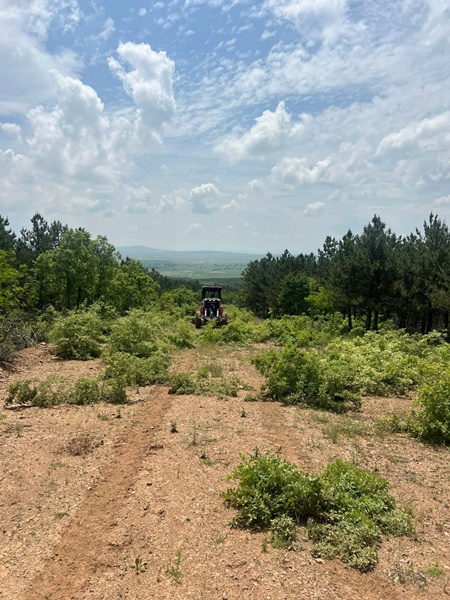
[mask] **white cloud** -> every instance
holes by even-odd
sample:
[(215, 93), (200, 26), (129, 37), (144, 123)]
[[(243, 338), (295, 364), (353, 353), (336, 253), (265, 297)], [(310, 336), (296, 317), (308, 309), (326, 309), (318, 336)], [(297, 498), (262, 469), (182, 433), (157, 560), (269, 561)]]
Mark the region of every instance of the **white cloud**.
[(240, 137), (228, 137), (216, 143), (215, 151), (227, 158), (229, 162), (236, 162), (240, 160), (252, 158), (265, 159), (267, 155), (282, 149), (296, 136), (300, 136), (303, 129), (303, 123), (293, 123), (291, 119), (291, 115), (286, 111), (284, 102), (280, 102), (274, 112), (268, 110), (264, 111), (262, 115), (255, 120), (255, 125), (247, 132)]
[(422, 150), (431, 150), (435, 151), (444, 148), (450, 148), (450, 110), (432, 117), (428, 117), (418, 122), (412, 123), (397, 132), (386, 135), (380, 142), (377, 151), (377, 156), (391, 150), (399, 150), (416, 145)]
[(150, 189), (144, 186), (141, 186), (137, 188), (130, 186), (125, 186), (125, 190), (126, 194), (125, 199), (125, 210), (130, 213), (137, 214), (149, 213), (152, 209), (152, 193)]
[(143, 7), (144, 8), (139, 9), (138, 14), (140, 16), (145, 16), (147, 13), (147, 9)]
[(188, 235), (195, 234), (203, 229), (203, 227), (201, 223), (193, 223), (187, 228), (186, 232)]
[(55, 97), (55, 85), (48, 71), (55, 69), (67, 75), (74, 75), (80, 70), (81, 62), (72, 50), (61, 48), (56, 52), (51, 53), (44, 47), (51, 27), (57, 27), (68, 30), (78, 23), (81, 14), (76, 0), (2, 0), (0, 11), (0, 102), (0, 114), (5, 115), (23, 114), (37, 103), (49, 101)]
[(180, 190), (167, 195), (163, 195), (160, 199), (156, 207), (156, 212), (161, 213), (169, 213), (179, 209), (185, 204), (184, 191)]
[(450, 195), (446, 195), (448, 196), (442, 196), (434, 200), (433, 203), (434, 206), (445, 206), (450, 205)]
[(165, 126), (172, 121), (175, 111), (175, 101), (173, 93), (173, 83), (175, 64), (164, 51), (154, 52), (149, 44), (135, 44), (131, 42), (119, 45), (117, 51), (120, 61), (110, 57), (108, 63), (112, 72), (123, 84), (126, 91), (132, 98), (137, 108), (137, 134), (142, 139), (149, 135), (159, 142)]
[(59, 72), (52, 71), (58, 93), (58, 101), (54, 109), (48, 111), (42, 106), (32, 109), (28, 115), (28, 120), (33, 132), (27, 140), (30, 155), (33, 159), (36, 166), (54, 177), (67, 177), (78, 180), (114, 181), (120, 166), (120, 144), (114, 138), (114, 132), (109, 119), (105, 114), (103, 104), (93, 89), (78, 80), (62, 76)]
[(319, 161), (314, 166), (308, 166), (308, 162), (306, 158), (284, 158), (272, 169), (272, 175), (275, 180), (282, 182), (287, 185), (304, 184), (315, 184), (319, 179), (325, 175), (330, 166), (330, 158)]
[(213, 183), (206, 183), (196, 187), (191, 190), (189, 196), (189, 201), (191, 205), (193, 213), (202, 214), (210, 213), (218, 208), (218, 201), (220, 196), (220, 192)]
[(114, 21), (112, 18), (109, 18), (105, 21), (103, 29), (98, 35), (97, 38), (101, 39), (101, 40), (105, 41), (114, 33), (116, 29)]
[(312, 216), (322, 212), (325, 207), (325, 203), (317, 201), (319, 202), (317, 202), (311, 203), (306, 205), (304, 211), (303, 209), (303, 214), (306, 216)]

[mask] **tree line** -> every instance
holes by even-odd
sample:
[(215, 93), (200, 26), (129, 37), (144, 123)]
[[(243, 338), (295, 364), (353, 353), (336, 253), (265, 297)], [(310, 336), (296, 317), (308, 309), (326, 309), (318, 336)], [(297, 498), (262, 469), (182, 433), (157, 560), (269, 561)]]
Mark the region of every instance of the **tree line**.
[(72, 310), (101, 301), (113, 306), (121, 315), (133, 308), (150, 306), (161, 291), (161, 286), (170, 287), (162, 276), (155, 272), (153, 278), (141, 262), (128, 258), (122, 258), (105, 236), (92, 237), (84, 228), (72, 229), (58, 221), (48, 222), (38, 213), (33, 216), (30, 229), (22, 229), (18, 237), (12, 230), (7, 217), (0, 216), (0, 314), (16, 309), (29, 310), (42, 310), (49, 306), (59, 310)]
[(269, 253), (261, 259), (250, 262), (244, 271), (241, 301), (260, 317), (323, 313), (339, 311), (345, 315), (351, 330), (355, 318), (363, 318), (365, 329), (377, 330), (381, 319), (391, 319), (399, 327), (424, 333), (440, 327), (448, 331), (450, 303), (450, 233), (445, 221), (431, 213), (429, 219), (423, 223), (423, 229), (406, 236), (396, 236), (376, 214), (359, 235), (350, 230), (340, 239), (327, 237), (317, 254), (301, 254), (295, 257), (287, 251), (276, 257)]

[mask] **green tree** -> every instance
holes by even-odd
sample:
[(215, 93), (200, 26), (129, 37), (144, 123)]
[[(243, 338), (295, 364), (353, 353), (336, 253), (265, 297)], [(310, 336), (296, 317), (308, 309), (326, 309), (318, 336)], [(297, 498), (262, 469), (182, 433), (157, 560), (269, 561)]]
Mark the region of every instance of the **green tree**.
[(133, 259), (127, 258), (114, 273), (114, 275), (108, 287), (106, 298), (122, 315), (133, 308), (146, 308), (154, 305), (158, 299), (159, 291), (159, 287), (150, 276), (145, 268), (140, 262)]
[(445, 325), (448, 330), (448, 316), (450, 308), (450, 235), (448, 226), (431, 212), (428, 222), (423, 223), (423, 234), (417, 230), (418, 262), (418, 274), (423, 295), (424, 305), (423, 309), (422, 330), (427, 333), (433, 329), (433, 320), (437, 313), (443, 316)]
[(26, 274), (25, 269), (17, 269), (15, 266), (15, 258), (13, 253), (4, 250), (0, 250), (0, 313), (4, 313), (12, 309), (20, 307), (29, 293), (29, 287), (26, 281)]
[(21, 231), (21, 235), (16, 244), (16, 250), (17, 260), (19, 264), (26, 264), (31, 268), (35, 261), (40, 254), (57, 247), (61, 240), (62, 235), (68, 230), (68, 226), (64, 226), (58, 221), (54, 221), (50, 224), (37, 212), (31, 219), (32, 226), (30, 230), (23, 228)]
[(92, 243), (92, 249), (95, 259), (95, 278), (96, 282), (94, 296), (95, 301), (107, 297), (109, 293), (108, 289), (119, 267), (120, 254), (115, 249), (113, 245), (109, 242), (105, 236), (98, 236)]
[(366, 329), (378, 330), (379, 313), (389, 311), (393, 303), (394, 286), (398, 276), (394, 257), (398, 246), (398, 240), (395, 234), (391, 232), (381, 220), (379, 216), (375, 215), (370, 223), (364, 227), (363, 233), (357, 239), (357, 258), (359, 274), (357, 282), (362, 305), (366, 313)]
[(55, 300), (57, 304), (68, 309), (79, 308), (82, 303), (90, 304), (95, 296), (96, 284), (98, 279), (97, 262), (90, 234), (85, 229), (70, 229), (63, 233), (59, 245), (52, 250), (48, 250), (39, 256), (36, 261), (37, 274), (49, 292), (47, 300)]
[(9, 252), (14, 250), (15, 244), (16, 236), (13, 231), (9, 228), (10, 226), (8, 218), (0, 216), (0, 250), (7, 251)]
[(309, 305), (308, 298), (314, 287), (314, 280), (301, 273), (290, 273), (283, 278), (280, 286), (279, 305), (281, 314), (290, 315), (300, 315), (309, 313)]

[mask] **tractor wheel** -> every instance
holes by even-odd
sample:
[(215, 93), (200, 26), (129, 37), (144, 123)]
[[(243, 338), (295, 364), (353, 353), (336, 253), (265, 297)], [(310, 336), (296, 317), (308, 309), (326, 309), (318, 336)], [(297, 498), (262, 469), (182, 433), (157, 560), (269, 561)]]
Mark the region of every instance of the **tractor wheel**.
[(223, 313), (222, 318), (222, 323), (223, 325), (227, 325), (228, 324), (228, 320), (227, 313)]
[(202, 323), (202, 321), (199, 313), (197, 313), (195, 319), (195, 325), (196, 329), (201, 329)]

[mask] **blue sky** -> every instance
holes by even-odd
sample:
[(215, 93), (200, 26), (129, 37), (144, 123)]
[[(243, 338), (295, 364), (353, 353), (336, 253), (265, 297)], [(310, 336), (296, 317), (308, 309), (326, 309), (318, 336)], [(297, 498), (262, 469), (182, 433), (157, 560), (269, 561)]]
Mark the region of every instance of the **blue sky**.
[(112, 1), (64, 0), (0, 0), (0, 215), (8, 217), (15, 232), (28, 225), (34, 213), (106, 236), (116, 246), (138, 244), (167, 249), (209, 249), (254, 252), (316, 252), (327, 235), (341, 237), (349, 228), (359, 233), (376, 212), (397, 234), (407, 234), (421, 226), (431, 211), (450, 222), (450, 2), (441, 0), (233, 0)]

